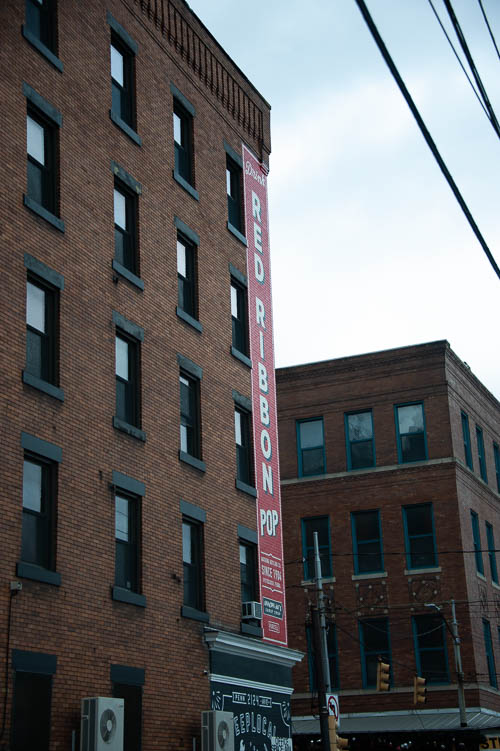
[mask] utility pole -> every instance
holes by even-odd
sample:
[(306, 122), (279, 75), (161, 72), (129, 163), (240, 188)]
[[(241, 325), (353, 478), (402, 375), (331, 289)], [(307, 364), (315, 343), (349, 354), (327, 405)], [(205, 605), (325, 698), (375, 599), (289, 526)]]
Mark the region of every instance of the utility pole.
[(319, 659), (317, 659), (318, 687), (320, 714), (320, 726), (322, 739), (323, 751), (330, 751), (330, 745), (328, 715), (328, 708), (326, 704), (326, 694), (330, 692), (331, 688), (327, 641), (327, 630), (325, 612), (325, 600), (323, 591), (321, 565), (319, 550), (318, 535), (316, 531), (313, 533), (314, 541), (316, 585), (317, 595), (317, 607), (313, 612), (313, 625), (315, 641), (319, 648)]
[(451, 628), (442, 611), (441, 607), (434, 603), (424, 603), (424, 607), (433, 607), (439, 612), (447, 628), (451, 633), (453, 640), (453, 645), (457, 678), (458, 704), (459, 704), (460, 724), (461, 727), (467, 727), (466, 709), (464, 687), (464, 676), (462, 666), (460, 644), (460, 639), (458, 631), (458, 624), (456, 618), (455, 600), (451, 599), (447, 604), (451, 604), (452, 618)]

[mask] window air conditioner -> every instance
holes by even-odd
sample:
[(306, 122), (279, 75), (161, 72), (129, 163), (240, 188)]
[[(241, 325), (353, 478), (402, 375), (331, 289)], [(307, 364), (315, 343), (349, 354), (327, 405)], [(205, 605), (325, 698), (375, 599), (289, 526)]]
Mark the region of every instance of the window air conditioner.
[(202, 751), (234, 751), (234, 736), (233, 713), (224, 711), (214, 710), (202, 711)]
[(252, 601), (242, 602), (242, 620), (262, 620), (262, 606), (260, 602)]
[(123, 751), (124, 700), (120, 698), (100, 697), (82, 698), (81, 714), (80, 751)]

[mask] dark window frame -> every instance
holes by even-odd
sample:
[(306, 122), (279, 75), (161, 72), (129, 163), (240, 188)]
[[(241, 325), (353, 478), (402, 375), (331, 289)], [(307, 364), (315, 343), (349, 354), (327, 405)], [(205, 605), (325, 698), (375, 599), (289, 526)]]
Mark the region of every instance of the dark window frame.
[[(257, 544), (245, 539), (239, 538), (240, 576), (240, 591), (242, 603), (252, 601), (259, 601), (258, 573), (257, 562), (258, 549)], [(242, 549), (245, 549), (245, 563), (242, 562)]]
[[(450, 682), (448, 656), (446, 641), (446, 632), (444, 620), (441, 615), (420, 614), (412, 617), (412, 623), (416, 669), (418, 675), (425, 678), (428, 684), (442, 685)], [(427, 671), (424, 665), (426, 654), (442, 654), (444, 671), (439, 674), (437, 671)], [(420, 639), (439, 634), (438, 631), (441, 635), (441, 644), (434, 646), (423, 646)]]
[[(114, 493), (115, 504), (115, 586), (129, 591), (136, 594), (142, 594), (142, 550), (141, 497), (129, 492), (118, 486)], [(118, 499), (128, 502), (127, 533), (132, 539), (125, 541), (117, 537), (117, 510)]]
[[(199, 195), (196, 189), (195, 172), (195, 151), (194, 122), (196, 115), (195, 107), (191, 103), (172, 82), (170, 88), (172, 95), (172, 129), (174, 152), (174, 162), (173, 177), (195, 200), (199, 200)], [(176, 137), (176, 118), (178, 119), (180, 134), (180, 143)]]
[[(427, 436), (425, 415), (424, 402), (421, 401), (398, 404), (394, 406), (397, 442), (398, 460), (399, 464), (409, 463), (428, 460)], [(423, 429), (419, 431), (410, 431), (403, 434), (400, 429), (399, 410), (409, 407), (415, 407), (420, 405), (422, 416)], [(410, 443), (410, 438), (421, 437), (423, 442), (421, 448), (423, 449), (417, 457), (413, 458), (407, 458), (413, 449), (407, 449), (405, 444)]]
[(228, 228), (236, 231), (239, 235), (245, 236), (245, 231), (243, 213), (243, 171), (241, 166), (230, 156), (226, 153), (226, 187), (228, 214)]
[(57, 56), (57, 44), (58, 40), (57, 27), (57, 4), (56, 0), (45, 0), (42, 5), (35, 0), (26, 0), (25, 5), (25, 23), (22, 27), (22, 33), (25, 39), (60, 72), (63, 72), (63, 64)]
[[(380, 658), (387, 664), (391, 664), (391, 650), (390, 627), (389, 618), (364, 618), (358, 621), (360, 646), (363, 688), (368, 689), (372, 689), (376, 687), (377, 664)], [(372, 648), (370, 643), (367, 647), (368, 637), (377, 633), (384, 634), (386, 643), (382, 649), (379, 644)]]
[[(109, 12), (107, 12), (107, 22), (110, 28), (110, 59), (111, 97), (110, 119), (137, 145), (141, 147), (142, 141), (137, 132), (136, 72), (136, 59), (138, 51), (138, 45), (127, 32)], [(112, 55), (111, 50), (112, 46), (121, 55), (123, 62), (123, 84), (112, 77)]]
[[(115, 234), (114, 253), (114, 258), (116, 262), (132, 274), (138, 277), (140, 276), (138, 268), (138, 202), (137, 195), (132, 191), (121, 181), (115, 177), (113, 192), (113, 196), (116, 190), (124, 199), (125, 203), (125, 228), (118, 225), (116, 221), (116, 213), (114, 210), (114, 230)], [(118, 237), (124, 238), (118, 242)]]
[(494, 651), (490, 623), (487, 619), (483, 618), (482, 620), (483, 626), (483, 633), (486, 659), (488, 670), (489, 684), (496, 689), (498, 689), (498, 683), (496, 671)]
[(498, 585), (499, 584), (498, 575), (498, 571), (496, 559), (496, 551), (494, 537), (494, 532), (493, 527), (490, 523), (486, 521), (485, 523), (487, 544), (488, 546), (488, 555), (490, 567), (490, 571), (492, 582)]
[[(329, 623), (327, 629), (327, 645), (331, 690), (337, 690), (340, 688), (338, 659), (338, 643), (335, 623)], [(314, 641), (314, 630), (312, 624), (306, 624), (306, 637), (310, 691), (313, 693), (318, 693), (316, 661), (316, 653)]]
[[(354, 558), (354, 571), (355, 575), (363, 575), (384, 572), (384, 560), (382, 534), (381, 522), (379, 509), (370, 509), (351, 513), (351, 523)], [(363, 518), (367, 519), (368, 515), (376, 515), (376, 521), (378, 529), (378, 536), (361, 540), (360, 539), (358, 522)], [(378, 552), (364, 553), (362, 549), (375, 546), (378, 547)], [(369, 565), (370, 561), (376, 556), (380, 559), (380, 564), (374, 567)]]
[(493, 451), (495, 471), (496, 477), (497, 490), (500, 494), (500, 448), (497, 442), (493, 442)]
[[(347, 460), (347, 466), (348, 470), (353, 470), (370, 468), (376, 466), (375, 441), (373, 425), (373, 418), (372, 409), (366, 410), (359, 410), (355, 412), (349, 412), (344, 415), (345, 425), (346, 446)], [(354, 440), (350, 436), (350, 418), (355, 416), (369, 414), (371, 419), (371, 438)], [(370, 443), (371, 451), (371, 459), (367, 461), (360, 460), (353, 457), (353, 447)]]
[[(28, 270), (26, 293), (26, 358), (25, 373), (39, 380), (56, 387), (59, 387), (59, 363), (58, 359), (59, 345), (59, 290), (29, 271)], [(44, 332), (31, 325), (28, 320), (28, 302), (30, 295), (30, 289), (29, 284), (42, 291), (44, 299)], [(35, 356), (38, 348), (35, 344), (38, 340), (40, 344), (40, 357)]]
[[(62, 125), (63, 118), (61, 113), (30, 86), (23, 81), (22, 90), (27, 102), (26, 132), (27, 136), (26, 160), (27, 168), (27, 190), (23, 197), (24, 205), (35, 214), (43, 219), (60, 232), (65, 232), (65, 226), (59, 215), (60, 208), (59, 203), (59, 164), (59, 130)], [(28, 154), (28, 117), (43, 130), (44, 158), (43, 164), (33, 155)]]
[[(333, 578), (332, 554), (330, 520), (329, 515), (319, 515), (321, 516), (305, 517), (301, 518), (301, 525), (302, 549), (304, 572), (304, 580), (309, 581), (315, 579), (314, 546), (314, 539), (313, 532), (318, 530), (318, 543), (322, 574), (322, 578)], [(321, 533), (326, 534), (327, 538), (327, 543), (320, 541)], [(325, 525), (324, 529), (314, 529), (315, 526), (321, 526)]]
[[(32, 201), (40, 206), (52, 215), (58, 215), (57, 198), (57, 143), (55, 126), (51, 121), (33, 106), (28, 105), (26, 116), (43, 130), (44, 163), (40, 162), (27, 151), (27, 197)], [(34, 182), (39, 183), (39, 187), (35, 188)]]
[(248, 358), (249, 354), (248, 307), (248, 291), (246, 285), (231, 275), (231, 299), (230, 297), (231, 307), (232, 337), (232, 350), (241, 354)]
[(128, 379), (125, 379), (116, 372), (117, 363), (115, 355), (115, 371), (116, 391), (115, 414), (117, 418), (125, 423), (140, 429), (140, 391), (138, 382), (139, 380), (139, 344), (136, 339), (120, 329), (117, 328), (115, 335), (115, 343), (117, 338), (127, 344), (127, 351)]
[(482, 554), (479, 520), (478, 514), (475, 511), (471, 510), (471, 521), (473, 540), (474, 554), (476, 566), (476, 572), (482, 576), (484, 576), (484, 566)]
[[(407, 505), (402, 507), (403, 521), (405, 539), (406, 561), (407, 570), (417, 570), (429, 568), (436, 568), (438, 565), (438, 559), (436, 541), (436, 532), (434, 518), (434, 511), (432, 502), (428, 503), (424, 503)], [(408, 516), (412, 511), (417, 511), (421, 509), (430, 509), (431, 532), (410, 532)], [(432, 541), (432, 550), (415, 550), (413, 546), (414, 541), (420, 540), (429, 539)], [(414, 557), (432, 556), (432, 560), (425, 566), (420, 560), (418, 565), (414, 565)]]
[(476, 437), (478, 458), (480, 475), (482, 480), (486, 483), (488, 483), (487, 468), (484, 440), (484, 436), (482, 428), (476, 424)]
[[(322, 416), (318, 417), (304, 418), (296, 421), (297, 448), (298, 466), (298, 476), (301, 477), (322, 475), (326, 473), (326, 456), (325, 445), (324, 420)], [(301, 429), (301, 425), (316, 422), (321, 424), (322, 442), (314, 446), (302, 448)], [(321, 448), (322, 456), (322, 464), (321, 471), (315, 472), (304, 471), (304, 451), (317, 451)]]
[[(197, 612), (205, 612), (205, 580), (204, 557), (204, 522), (187, 516), (183, 515), (182, 520), (182, 550), (183, 572), (183, 606)], [(190, 560), (186, 561), (185, 556), (186, 551), (184, 542), (185, 526), (190, 528), (189, 536), (190, 550), (189, 554)]]
[[(251, 411), (235, 401), (234, 408), (235, 437), (236, 459), (236, 479), (238, 488), (238, 483), (242, 483), (251, 488), (255, 488), (255, 482), (253, 460), (252, 419), (252, 415)], [(241, 443), (238, 443), (238, 421), (241, 439)]]
[(461, 411), (461, 419), (462, 431), (464, 447), (464, 454), (465, 462), (468, 468), (472, 470), (474, 469), (473, 462), (471, 446), (470, 432), (468, 416), (465, 412)]
[[(50, 571), (55, 571), (56, 555), (56, 516), (57, 476), (56, 465), (53, 461), (29, 451), (25, 451), (23, 462), (23, 498), (22, 521), (22, 537), (20, 561)], [(40, 468), (40, 502), (41, 508), (39, 512), (24, 505), (26, 464)], [(27, 553), (27, 547), (34, 544), (37, 549), (43, 545), (43, 551), (33, 555)], [(35, 543), (31, 538), (34, 532), (36, 539)]]
[[(200, 380), (186, 370), (181, 368), (179, 374), (180, 402), (180, 450), (182, 454), (186, 454), (197, 459), (201, 460), (202, 456), (201, 434), (200, 391)], [(183, 409), (183, 388), (188, 390), (188, 410)]]

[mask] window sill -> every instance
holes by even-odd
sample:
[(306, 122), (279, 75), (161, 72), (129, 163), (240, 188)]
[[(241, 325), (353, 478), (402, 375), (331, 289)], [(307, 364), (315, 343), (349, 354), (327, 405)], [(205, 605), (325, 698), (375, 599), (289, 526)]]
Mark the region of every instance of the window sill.
[(183, 451), (179, 451), (179, 460), (190, 465), (191, 466), (204, 473), (206, 470), (206, 464), (201, 460)]
[(58, 70), (62, 73), (63, 71), (63, 64), (55, 54), (45, 45), (24, 25), (22, 27), (22, 34), (25, 39), (43, 56)]
[(257, 497), (257, 493), (256, 488), (238, 479), (235, 480), (235, 485), (237, 489), (255, 498)]
[(126, 422), (115, 416), (113, 418), (113, 427), (118, 430), (125, 433), (130, 436), (145, 443), (146, 439), (146, 433), (140, 429)]
[(381, 571), (383, 572), (379, 572), (365, 573), (352, 575), (352, 581), (356, 581), (369, 579), (386, 578), (389, 574), (385, 571)]
[(492, 582), (491, 582), (494, 589), (500, 590), (500, 585), (499, 583), (492, 580)]
[(35, 564), (21, 561), (17, 563), (16, 570), (16, 575), (20, 577), (57, 586), (61, 586), (61, 576), (58, 572), (49, 570)]
[(247, 240), (245, 236), (228, 221), (227, 224), (227, 228), (246, 248), (248, 245)]
[(196, 200), (199, 201), (199, 195), (198, 191), (194, 189), (192, 185), (175, 170), (174, 169), (173, 174), (174, 180), (187, 192)]
[(65, 226), (63, 221), (25, 194), (24, 193), (23, 198), (24, 205), (34, 213), (45, 220), (55, 228), (61, 232), (65, 233)]
[(112, 599), (116, 601), (122, 602), (145, 608), (146, 606), (146, 598), (145, 596), (121, 587), (113, 586), (112, 589)]
[(241, 633), (245, 635), (257, 637), (261, 639), (263, 635), (263, 631), (261, 627), (244, 622), (241, 622)]
[(109, 112), (110, 118), (114, 124), (118, 127), (138, 146), (142, 146), (142, 140), (133, 128), (124, 121), (121, 117), (111, 110)]
[(482, 581), (486, 582), (487, 580), (485, 575), (478, 571), (476, 571), (476, 577)]
[(31, 374), (24, 369), (22, 372), (22, 382), (60, 401), (64, 401), (64, 391), (60, 388)]
[[(316, 580), (313, 578), (312, 579), (304, 580), (301, 581), (301, 586), (305, 587), (309, 587), (313, 585), (315, 585)], [(322, 577), (322, 583), (325, 584), (331, 584), (336, 583), (336, 578), (334, 577)]]
[(250, 358), (246, 355), (237, 349), (233, 346), (231, 346), (231, 352), (232, 356), (239, 360), (247, 366), (247, 367), (252, 368), (252, 362)]
[(202, 324), (196, 319), (191, 316), (178, 306), (177, 305), (176, 310), (177, 316), (186, 323), (195, 329), (201, 334), (203, 330)]
[(201, 622), (208, 623), (209, 621), (209, 614), (203, 611), (199, 610), (187, 605), (183, 605), (181, 608), (181, 616), (187, 618)]
[(142, 291), (144, 290), (144, 283), (142, 279), (141, 279), (117, 261), (113, 259), (112, 264), (112, 269), (118, 274), (124, 278), (128, 281), (133, 285), (138, 288)]
[(404, 574), (407, 575), (421, 574), (436, 573), (441, 573), (442, 571), (441, 567), (436, 567), (421, 568), (407, 569), (405, 567)]

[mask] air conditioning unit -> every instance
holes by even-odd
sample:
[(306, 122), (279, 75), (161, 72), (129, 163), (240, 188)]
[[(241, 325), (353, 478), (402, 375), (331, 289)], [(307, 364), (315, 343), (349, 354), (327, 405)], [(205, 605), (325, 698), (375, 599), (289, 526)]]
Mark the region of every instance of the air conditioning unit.
[(202, 711), (202, 751), (234, 751), (234, 736), (233, 713), (224, 711), (214, 710)]
[(252, 601), (242, 602), (242, 620), (262, 620), (262, 606), (260, 602)]
[(123, 751), (124, 704), (124, 700), (120, 698), (100, 697), (82, 698), (81, 716), (80, 751)]

